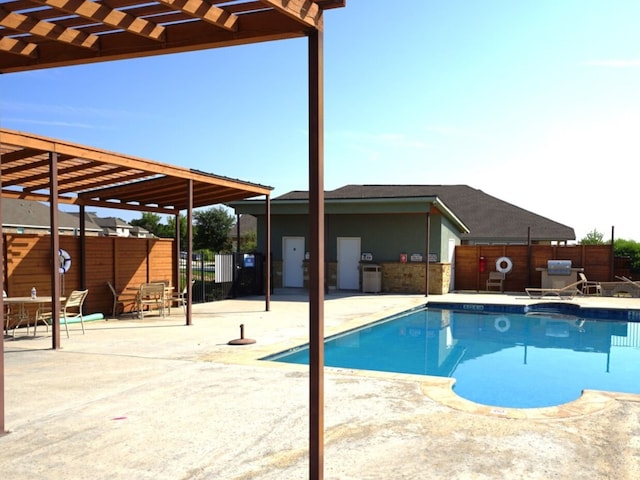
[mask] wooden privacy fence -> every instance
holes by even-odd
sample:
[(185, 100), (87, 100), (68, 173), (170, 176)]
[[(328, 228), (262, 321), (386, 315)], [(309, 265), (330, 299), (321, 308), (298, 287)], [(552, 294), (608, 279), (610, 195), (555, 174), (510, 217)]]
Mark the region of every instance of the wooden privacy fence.
[[(523, 292), (526, 287), (541, 287), (542, 272), (536, 269), (545, 268), (548, 260), (571, 260), (573, 268), (582, 268), (586, 277), (590, 280), (603, 282), (614, 281), (616, 273), (614, 268), (613, 245), (573, 245), (569, 246), (539, 245), (475, 245), (473, 246), (457, 246), (455, 250), (455, 265), (454, 276), (455, 290), (485, 290), (490, 271), (496, 271), (496, 261), (502, 257), (509, 258), (513, 266), (511, 271), (506, 275), (504, 283), (504, 291)], [(480, 271), (482, 262), (485, 266), (484, 271)]]
[[(88, 289), (89, 293), (85, 302), (84, 314), (101, 313), (109, 317), (112, 311), (113, 297), (107, 285), (107, 281), (111, 282), (119, 292), (129, 287), (136, 287), (145, 282), (170, 280), (176, 286), (174, 244), (172, 239), (147, 239), (112, 237), (85, 237), (86, 261), (84, 268), (85, 280), (82, 286), (81, 242), (79, 237), (71, 236), (59, 236), (60, 248), (68, 253), (71, 259), (70, 269), (60, 277), (62, 292), (64, 296), (75, 289)], [(36, 287), (38, 295), (51, 296), (51, 237), (47, 235), (4, 234), (4, 286), (9, 296), (29, 296), (32, 287)]]

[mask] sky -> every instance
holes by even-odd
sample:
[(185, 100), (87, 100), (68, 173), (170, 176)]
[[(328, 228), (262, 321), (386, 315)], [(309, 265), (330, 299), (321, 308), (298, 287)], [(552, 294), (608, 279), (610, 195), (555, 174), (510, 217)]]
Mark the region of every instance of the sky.
[[(594, 230), (610, 237), (640, 240), (637, 166), (640, 156), (640, 1), (634, 0), (416, 0), (347, 0), (347, 7), (325, 12), (324, 67), (325, 189), (330, 190), (349, 184), (465, 184), (574, 229), (578, 241)], [(293, 190), (308, 190), (307, 39), (295, 39), (189, 53), (0, 75), (0, 127), (37, 134), (274, 187), (273, 198)], [(101, 212), (130, 220), (141, 214), (127, 211)]]

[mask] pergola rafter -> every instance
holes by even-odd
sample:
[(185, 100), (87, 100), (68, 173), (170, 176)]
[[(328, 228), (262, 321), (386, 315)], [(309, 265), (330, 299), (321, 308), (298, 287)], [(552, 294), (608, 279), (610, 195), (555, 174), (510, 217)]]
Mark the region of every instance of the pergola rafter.
[(55, 23), (42, 20), (38, 20), (23, 14), (10, 12), (0, 6), (0, 26), (21, 33), (31, 34), (42, 39), (56, 41), (75, 46), (94, 50), (98, 50), (99, 36), (84, 33), (78, 30), (63, 27)]
[(54, 8), (67, 13), (74, 14), (96, 23), (102, 23), (111, 27), (122, 30), (148, 38), (160, 41), (164, 41), (165, 28), (143, 18), (137, 17), (126, 12), (108, 7), (104, 4), (92, 1), (80, 0), (33, 0), (34, 2)]
[(177, 9), (194, 17), (201, 19), (214, 25), (232, 32), (237, 31), (238, 16), (223, 9), (199, 0), (157, 0), (161, 3), (169, 7)]

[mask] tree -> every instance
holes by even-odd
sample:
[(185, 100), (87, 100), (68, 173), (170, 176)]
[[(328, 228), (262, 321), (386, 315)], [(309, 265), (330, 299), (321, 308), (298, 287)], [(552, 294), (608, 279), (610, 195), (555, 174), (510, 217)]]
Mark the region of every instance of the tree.
[(605, 244), (604, 240), (603, 242), (604, 234), (594, 229), (586, 235), (580, 242), (580, 244), (585, 245), (600, 245)]
[(634, 241), (632, 240), (618, 239), (614, 241), (614, 256), (619, 257), (630, 257), (630, 268), (632, 273), (640, 273), (640, 243)]
[(257, 236), (256, 232), (249, 232), (242, 236), (241, 237), (240, 242), (240, 246), (239, 251), (244, 252), (253, 252), (257, 251)]
[(136, 226), (143, 228), (158, 237), (166, 237), (164, 236), (166, 226), (161, 224), (161, 216), (157, 214), (150, 212), (143, 212), (140, 219), (135, 219), (130, 222), (131, 225)]
[(222, 207), (213, 207), (206, 210), (201, 210), (194, 212), (195, 227), (194, 238), (194, 249), (209, 249), (215, 252), (222, 253), (231, 252), (232, 243), (230, 237), (230, 232), (234, 224), (234, 218), (227, 210)]
[[(185, 216), (179, 214), (180, 234), (180, 247), (182, 251), (187, 250), (187, 220)], [(166, 225), (167, 233), (171, 231), (171, 237), (175, 239), (176, 225), (176, 216), (169, 216), (167, 219), (167, 227)]]

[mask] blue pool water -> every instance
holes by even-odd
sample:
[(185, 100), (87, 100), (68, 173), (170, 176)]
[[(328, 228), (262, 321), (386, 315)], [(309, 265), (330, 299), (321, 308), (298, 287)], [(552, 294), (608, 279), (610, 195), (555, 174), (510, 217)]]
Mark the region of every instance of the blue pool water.
[[(490, 313), (421, 308), (328, 339), (325, 343), (325, 366), (452, 377), (456, 379), (454, 390), (461, 397), (483, 404), (503, 407), (528, 408), (557, 405), (579, 398), (583, 389), (592, 389), (640, 394), (640, 322), (593, 320), (570, 315), (547, 312), (507, 313)], [(303, 347), (269, 357), (263, 360), (308, 364), (308, 347)]]

